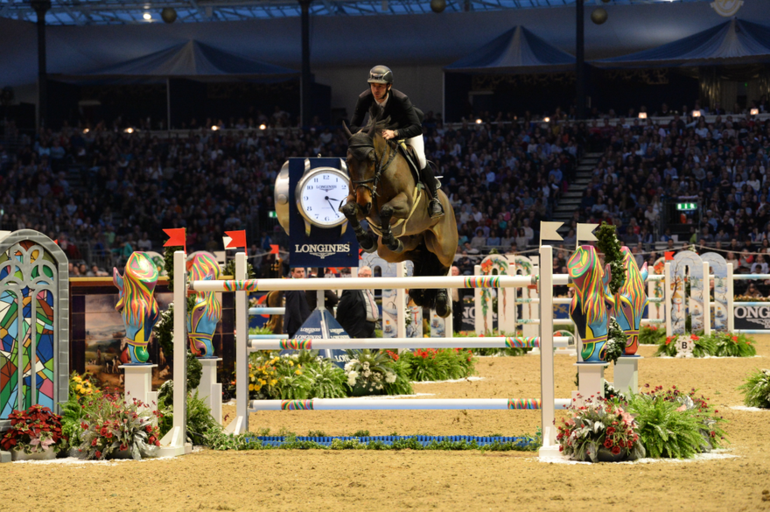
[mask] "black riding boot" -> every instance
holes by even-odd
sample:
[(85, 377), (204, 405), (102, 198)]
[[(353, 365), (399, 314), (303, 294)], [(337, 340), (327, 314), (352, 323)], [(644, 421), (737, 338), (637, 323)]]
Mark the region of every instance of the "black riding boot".
[(430, 165), (426, 165), (424, 169), (422, 169), (420, 173), (422, 182), (427, 188), (431, 196), (431, 199), (428, 206), (429, 214), (431, 218), (437, 218), (442, 217), (445, 213), (440, 201), (438, 199), (438, 190), (437, 192), (438, 182), (434, 175)]

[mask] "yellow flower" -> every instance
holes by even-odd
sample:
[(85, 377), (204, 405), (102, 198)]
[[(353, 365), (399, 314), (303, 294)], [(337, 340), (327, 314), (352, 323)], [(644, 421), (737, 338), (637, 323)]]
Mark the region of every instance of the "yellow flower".
[(277, 384), (277, 380), (275, 379), (274, 379), (270, 381), (270, 385), (272, 386)]
[(81, 377), (76, 375), (73, 379), (75, 382), (82, 382), (82, 378)]
[(252, 391), (256, 390), (255, 389), (255, 386), (252, 384), (249, 385), (249, 390)]
[(296, 375), (300, 375), (303, 373), (299, 370), (296, 370), (295, 373)]
[(77, 391), (81, 393), (83, 392), (83, 387), (82, 385), (78, 385), (76, 388)]
[(261, 385), (265, 385), (266, 383), (266, 381), (262, 379), (259, 379), (259, 384)]
[(294, 366), (294, 365), (293, 361), (289, 360), (288, 363), (289, 361), (290, 366)]

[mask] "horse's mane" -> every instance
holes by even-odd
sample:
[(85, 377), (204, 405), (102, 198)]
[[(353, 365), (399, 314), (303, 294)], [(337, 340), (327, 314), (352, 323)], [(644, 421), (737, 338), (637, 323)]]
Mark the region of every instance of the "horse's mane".
[[(369, 122), (349, 139), (349, 150), (355, 160), (361, 161), (365, 160), (370, 152), (374, 147), (374, 140), (381, 136), (381, 131), (395, 127), (391, 122), (390, 116), (380, 119), (381, 112), (375, 104), (370, 109)], [(374, 125), (374, 136), (370, 137), (368, 133), (372, 128)]]

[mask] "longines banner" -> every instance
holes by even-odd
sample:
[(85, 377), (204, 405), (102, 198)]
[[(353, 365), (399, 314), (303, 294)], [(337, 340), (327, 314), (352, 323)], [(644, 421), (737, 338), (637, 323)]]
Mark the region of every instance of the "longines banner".
[[(358, 243), (352, 228), (346, 229), (344, 234), (340, 235), (341, 227), (337, 227), (326, 229), (316, 226), (310, 227), (310, 233), (306, 234), (305, 220), (300, 213), (296, 202), (295, 189), (306, 171), (305, 162), (309, 161), (309, 170), (321, 167), (327, 167), (340, 168), (340, 158), (290, 158), (289, 166), (290, 258), (289, 262), (291, 267), (345, 267), (358, 266)], [(335, 197), (335, 206), (342, 201), (342, 198)]]
[(770, 330), (770, 303), (762, 306), (742, 306), (740, 302), (734, 302), (734, 329), (766, 329)]

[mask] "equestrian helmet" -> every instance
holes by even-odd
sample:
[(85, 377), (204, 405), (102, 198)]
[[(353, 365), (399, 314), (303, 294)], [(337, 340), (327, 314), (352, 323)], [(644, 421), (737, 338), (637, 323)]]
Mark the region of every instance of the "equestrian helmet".
[(368, 83), (387, 84), (393, 84), (393, 74), (390, 68), (386, 66), (382, 65), (377, 65), (370, 70), (369, 75)]

